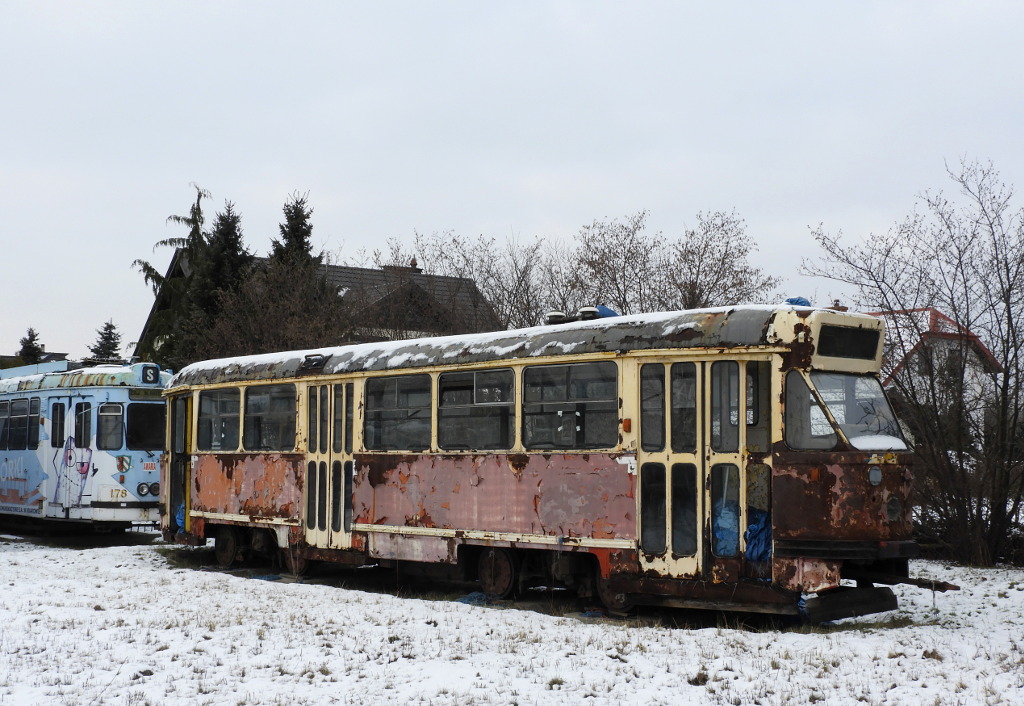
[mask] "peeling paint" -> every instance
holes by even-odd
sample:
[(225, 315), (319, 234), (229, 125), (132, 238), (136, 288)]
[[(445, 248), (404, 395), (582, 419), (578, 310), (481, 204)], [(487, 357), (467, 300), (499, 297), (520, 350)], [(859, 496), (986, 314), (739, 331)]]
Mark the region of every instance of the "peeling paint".
[[(521, 455), (513, 459), (503, 455), (402, 456), (367, 454), (356, 456), (357, 479), (368, 481), (354, 483), (354, 501), (359, 523), (380, 524), (385, 517), (402, 517), (405, 525), (445, 527), (469, 530), (607, 539), (635, 539), (635, 501), (632, 478), (614, 454), (571, 454)], [(519, 473), (509, 473), (507, 469), (519, 467)]]

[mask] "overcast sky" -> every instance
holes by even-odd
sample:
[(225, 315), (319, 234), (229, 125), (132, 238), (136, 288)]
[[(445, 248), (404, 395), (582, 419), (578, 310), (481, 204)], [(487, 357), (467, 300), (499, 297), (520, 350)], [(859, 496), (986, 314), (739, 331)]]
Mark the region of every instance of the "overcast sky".
[(13, 354), (30, 326), (48, 349), (83, 357), (104, 322), (113, 319), (126, 343), (137, 339), (152, 302), (152, 293), (130, 263), (141, 257), (163, 270), (172, 251), (152, 248), (155, 241), (186, 234), (165, 217), (188, 212), (196, 184), (212, 192), (208, 216), (234, 201), (250, 250), (266, 254), (290, 193), (309, 192), (316, 245), (346, 258), (418, 231), (571, 239), (583, 224), (649, 210), (649, 228), (673, 235), (694, 224), (697, 212), (735, 209), (760, 247), (758, 265), (786, 280), (783, 293), (826, 303), (835, 286), (798, 275), (799, 257), (817, 254), (808, 228), (819, 223), (852, 239), (885, 230), (912, 210), (922, 190), (951, 188), (944, 166), (966, 158), (993, 162), (1006, 181), (1024, 188), (1021, 70), (1024, 3), (1016, 2), (595, 2), (60, 2), (10, 0), (0, 5), (0, 245), (4, 279), (0, 353)]

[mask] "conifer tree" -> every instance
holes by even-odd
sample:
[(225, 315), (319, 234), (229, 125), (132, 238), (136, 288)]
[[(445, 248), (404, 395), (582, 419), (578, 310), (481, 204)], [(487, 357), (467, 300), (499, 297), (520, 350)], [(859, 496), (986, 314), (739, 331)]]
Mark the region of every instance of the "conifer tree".
[(235, 291), (222, 293), (218, 301), (222, 307), (198, 344), (199, 357), (220, 357), (331, 345), (346, 340), (351, 328), (351, 316), (347, 306), (338, 296), (338, 290), (328, 283), (322, 266), (323, 253), (312, 254), (312, 213), (305, 195), (293, 194), (284, 207), (284, 222), (279, 225), (281, 240), (273, 240), (270, 257), (258, 266), (250, 268), (248, 275)]
[(25, 365), (33, 365), (37, 364), (41, 361), (45, 351), (44, 347), (39, 342), (39, 338), (38, 333), (32, 327), (28, 328), (26, 336), (19, 341), (21, 346), (18, 355)]
[(108, 320), (97, 332), (98, 336), (96, 343), (88, 348), (96, 359), (106, 361), (113, 361), (121, 359), (121, 336), (112, 320)]
[(275, 260), (290, 260), (295, 263), (306, 263), (313, 261), (317, 265), (322, 264), (323, 254), (312, 255), (312, 224), (310, 220), (313, 210), (308, 205), (308, 194), (299, 195), (296, 191), (284, 205), (285, 222), (279, 225), (281, 240), (272, 240), (271, 258)]
[(216, 316), (220, 308), (219, 297), (224, 293), (236, 290), (246, 278), (253, 263), (253, 256), (244, 245), (240, 214), (236, 212), (232, 201), (226, 201), (224, 210), (216, 214), (211, 230), (206, 236), (206, 246), (202, 257), (195, 263), (189, 289), (192, 306), (203, 316), (209, 319)]

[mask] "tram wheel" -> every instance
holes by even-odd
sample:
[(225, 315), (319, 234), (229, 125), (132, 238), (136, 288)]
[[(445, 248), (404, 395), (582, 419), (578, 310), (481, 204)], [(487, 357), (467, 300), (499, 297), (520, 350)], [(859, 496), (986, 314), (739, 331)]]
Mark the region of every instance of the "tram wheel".
[(309, 567), (311, 561), (300, 555), (298, 547), (289, 546), (281, 548), (281, 556), (284, 565), (290, 573), (297, 577), (300, 577), (305, 574)]
[(478, 575), (483, 592), (501, 598), (507, 598), (515, 592), (518, 580), (518, 568), (515, 555), (511, 550), (503, 548), (485, 548), (479, 557), (478, 566)]
[(230, 526), (222, 526), (216, 529), (214, 551), (217, 563), (219, 567), (226, 569), (234, 565), (239, 556), (240, 548), (240, 539), (238, 530)]
[(635, 606), (635, 602), (627, 593), (617, 592), (610, 588), (610, 580), (597, 575), (595, 581), (596, 592), (603, 605), (612, 613), (627, 613)]

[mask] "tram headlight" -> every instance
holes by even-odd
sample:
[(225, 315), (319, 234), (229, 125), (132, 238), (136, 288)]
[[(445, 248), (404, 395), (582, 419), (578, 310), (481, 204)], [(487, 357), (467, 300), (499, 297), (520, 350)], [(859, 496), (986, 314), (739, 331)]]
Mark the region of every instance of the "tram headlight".
[(159, 496), (160, 486), (159, 482), (154, 482), (149, 485), (149, 490), (150, 494), (154, 496)]
[(868, 477), (869, 483), (873, 486), (877, 486), (881, 483), (882, 479), (882, 472), (879, 466), (871, 466), (868, 473)]
[(148, 495), (151, 491), (150, 485), (146, 483), (140, 483), (137, 487), (137, 493), (140, 497)]

